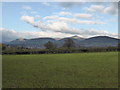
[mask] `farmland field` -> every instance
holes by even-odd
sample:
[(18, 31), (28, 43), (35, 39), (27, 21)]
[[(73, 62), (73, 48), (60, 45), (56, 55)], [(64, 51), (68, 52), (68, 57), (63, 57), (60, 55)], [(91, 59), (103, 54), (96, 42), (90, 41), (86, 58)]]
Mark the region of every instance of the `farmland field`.
[(50, 54), (30, 55), (3, 55), (3, 88), (117, 88), (118, 86), (118, 53), (116, 52), (102, 52), (100, 53), (84, 53), (64, 54)]

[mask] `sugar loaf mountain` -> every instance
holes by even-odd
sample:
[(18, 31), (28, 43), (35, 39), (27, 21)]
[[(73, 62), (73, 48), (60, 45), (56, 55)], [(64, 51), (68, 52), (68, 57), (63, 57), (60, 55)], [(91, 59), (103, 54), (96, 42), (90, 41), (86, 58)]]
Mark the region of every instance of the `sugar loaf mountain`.
[(70, 38), (71, 39), (75, 42), (76, 47), (83, 47), (81, 46), (88, 47), (107, 47), (111, 46), (113, 47), (118, 45), (118, 43), (119, 39), (111, 37), (105, 36), (99, 36), (88, 38), (82, 38), (78, 36), (71, 36), (73, 37), (69, 37), (60, 39), (46, 38), (39, 38), (25, 39), (17, 39), (7, 43), (8, 45), (15, 46), (20, 46), (30, 48), (41, 48), (41, 49), (45, 48), (44, 45), (46, 43), (49, 41), (50, 41), (56, 44), (58, 46), (56, 47), (61, 47), (64, 43), (66, 39)]

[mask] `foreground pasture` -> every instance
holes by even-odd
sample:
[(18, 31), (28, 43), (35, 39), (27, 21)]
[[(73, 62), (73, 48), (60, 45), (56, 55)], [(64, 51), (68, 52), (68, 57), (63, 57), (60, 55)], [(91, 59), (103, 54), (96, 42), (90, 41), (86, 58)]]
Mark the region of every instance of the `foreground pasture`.
[(116, 88), (118, 85), (118, 53), (116, 52), (105, 52), (103, 53), (86, 53), (66, 54), (51, 54), (31, 55), (3, 55), (3, 88)]

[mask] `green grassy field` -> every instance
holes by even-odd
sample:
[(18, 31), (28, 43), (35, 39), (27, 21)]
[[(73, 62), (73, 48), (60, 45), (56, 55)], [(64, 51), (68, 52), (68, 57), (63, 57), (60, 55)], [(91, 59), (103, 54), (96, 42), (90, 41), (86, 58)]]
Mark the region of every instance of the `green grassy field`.
[(54, 54), (30, 55), (3, 55), (3, 88), (117, 88), (118, 86), (118, 53), (116, 52), (105, 52), (103, 53), (86, 53), (66, 54)]

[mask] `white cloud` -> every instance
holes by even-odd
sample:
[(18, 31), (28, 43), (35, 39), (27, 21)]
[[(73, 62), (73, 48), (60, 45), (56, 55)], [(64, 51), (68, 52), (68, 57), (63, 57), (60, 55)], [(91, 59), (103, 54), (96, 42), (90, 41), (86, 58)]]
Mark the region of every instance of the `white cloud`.
[(57, 14), (61, 16), (72, 15), (70, 12), (67, 12), (61, 11), (63, 12), (60, 12)]
[(80, 18), (87, 18), (88, 19), (92, 17), (92, 15), (90, 14), (82, 14), (78, 13), (74, 15), (75, 17)]
[(99, 21), (92, 21), (88, 20), (85, 20), (81, 21), (77, 21), (78, 24), (107, 24), (105, 22)]
[(108, 14), (113, 15), (117, 15), (118, 13), (118, 4), (114, 2), (112, 3), (110, 3), (109, 6), (97, 5), (91, 5), (90, 7), (86, 8), (84, 8), (85, 10), (89, 12), (96, 13), (96, 12), (99, 13)]
[(52, 15), (54, 16), (47, 16), (42, 19), (55, 19), (60, 18), (56, 15)]
[[(64, 12), (60, 12), (58, 13), (54, 13), (54, 15), (48, 16), (43, 17), (44, 20), (46, 20), (46, 22), (51, 23), (49, 22), (56, 21), (63, 22), (71, 24), (101, 24), (99, 25), (103, 24), (107, 24), (105, 22), (98, 20), (100, 21), (96, 20), (92, 21), (94, 20), (79, 20), (82, 19), (88, 19), (92, 18), (92, 14), (82, 13), (78, 13)], [(68, 19), (68, 14), (70, 16)]]
[(22, 20), (28, 23), (32, 24), (36, 23), (34, 21), (34, 17), (28, 16), (22, 16), (21, 19)]
[[(10, 41), (20, 38), (24, 38), (29, 39), (34, 38), (47, 37), (56, 38), (60, 38), (69, 37), (74, 35), (78, 35), (85, 38), (88, 38), (92, 36), (100, 36), (98, 35), (105, 36), (110, 36), (118, 38), (117, 37), (119, 36), (115, 33), (111, 33), (107, 31), (103, 30), (98, 30), (100, 31), (93, 29), (86, 30), (82, 29), (73, 29), (67, 28), (60, 31), (39, 31), (40, 32), (36, 31), (31, 31), (19, 32), (15, 30), (11, 30), (4, 28), (0, 28), (0, 34), (2, 31), (2, 40), (5, 41), (9, 42)], [(51, 25), (51, 30), (53, 27), (53, 30), (55, 26), (56, 27), (56, 26), (53, 25), (52, 27)], [(57, 27), (56, 29), (56, 30), (58, 29)]]
[(13, 40), (17, 38), (19, 38), (19, 33), (18, 33), (14, 30), (9, 30), (4, 28), (0, 28), (0, 32), (2, 32), (2, 36), (0, 37), (2, 37), (2, 41), (9, 41)]
[(105, 7), (102, 5), (92, 5), (88, 8), (85, 8), (85, 10), (87, 10), (89, 12), (102, 12)]
[(81, 13), (77, 13), (73, 14), (69, 12), (62, 11), (56, 14), (59, 16), (74, 16), (78, 18), (87, 18), (87, 19), (92, 17), (92, 15), (91, 14)]
[(115, 3), (110, 3), (112, 4), (104, 9), (104, 13), (113, 15), (117, 15), (118, 13), (118, 4), (114, 2)]
[[(104, 24), (104, 22), (98, 21), (90, 21), (86, 20), (82, 21), (76, 19), (72, 19), (68, 18), (70, 19), (62, 17), (60, 19), (64, 21), (59, 21), (61, 20), (57, 21), (54, 21), (54, 20), (49, 21), (49, 23), (44, 22), (40, 21), (41, 22), (29, 23), (35, 27), (39, 28), (43, 31), (48, 31), (57, 32), (71, 34), (76, 34), (84, 36), (88, 36), (99, 35), (107, 35), (114, 36), (114, 37), (118, 35), (116, 34), (110, 33), (106, 30), (97, 30), (89, 28), (87, 30), (83, 29), (76, 28), (70, 27), (69, 23), (68, 22), (74, 23), (85, 24)], [(26, 19), (24, 21), (28, 22)], [(56, 18), (58, 19), (57, 16)], [(51, 18), (53, 19), (53, 17)]]
[(31, 10), (33, 9), (29, 6), (23, 6), (22, 8), (26, 10)]
[[(57, 16), (47, 16), (42, 19), (49, 19), (49, 21), (53, 21), (56, 20), (62, 22), (70, 23), (75, 24), (107, 24), (105, 22), (99, 21), (85, 20), (81, 20), (74, 18), (61, 17)], [(82, 17), (83, 19), (83, 16)], [(85, 17), (84, 16), (84, 18), (85, 18)]]
[(0, 34), (2, 31), (2, 37), (1, 35), (3, 42), (5, 42), (3, 41), (8, 42), (16, 39), (23, 38), (29, 39), (34, 38), (47, 37), (57, 38), (62, 37), (68, 37), (73, 35), (71, 34), (67, 34), (59, 32), (51, 32), (39, 31), (41, 32), (33, 31), (29, 32), (31, 31), (21, 32), (19, 32), (15, 30), (12, 30), (4, 28), (0, 28)]
[(50, 24), (48, 24), (49, 29), (52, 30), (56, 31), (57, 32), (62, 32), (60, 31), (69, 29), (68, 26), (68, 24), (64, 22), (54, 22)]

